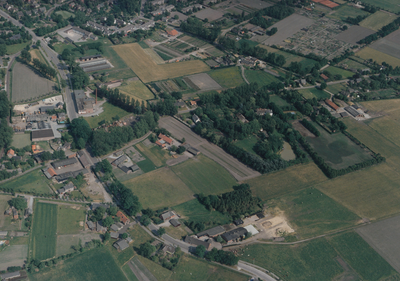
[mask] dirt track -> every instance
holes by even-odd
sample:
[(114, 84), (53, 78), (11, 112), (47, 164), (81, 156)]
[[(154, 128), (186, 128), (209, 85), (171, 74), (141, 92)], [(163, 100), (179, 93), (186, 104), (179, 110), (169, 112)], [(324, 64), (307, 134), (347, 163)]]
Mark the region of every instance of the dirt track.
[(230, 173), (239, 181), (242, 181), (259, 176), (261, 174), (248, 167), (224, 151), (224, 150), (202, 138), (193, 132), (188, 127), (177, 120), (171, 117), (167, 117), (159, 119), (159, 126), (168, 130), (175, 138), (180, 139), (185, 138), (187, 143), (201, 151), (203, 154), (216, 162), (222, 166)]

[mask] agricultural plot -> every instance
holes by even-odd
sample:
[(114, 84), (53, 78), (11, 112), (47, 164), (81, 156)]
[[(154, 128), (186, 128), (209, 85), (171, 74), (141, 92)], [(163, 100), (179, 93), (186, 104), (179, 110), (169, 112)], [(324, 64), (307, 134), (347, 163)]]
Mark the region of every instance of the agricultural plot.
[(353, 77), (355, 73), (354, 73), (350, 71), (346, 70), (336, 67), (332, 66), (330, 66), (324, 70), (328, 71), (332, 76), (339, 75), (341, 75), (344, 79)]
[(236, 182), (234, 178), (221, 166), (212, 160), (204, 156), (200, 155), (194, 159), (191, 159), (172, 167), (171, 170), (196, 194), (202, 193), (206, 195), (213, 194), (218, 194), (231, 191)]
[(208, 8), (201, 10), (193, 15), (202, 20), (206, 19), (207, 18), (209, 22), (222, 18), (224, 15), (224, 13), (220, 11), (209, 8)]
[(38, 169), (12, 180), (6, 182), (2, 184), (2, 188), (14, 190), (12, 191), (17, 192), (33, 192), (41, 194), (51, 194), (52, 192), (49, 186), (51, 181), (46, 179), (46, 178), (40, 169)]
[(343, 21), (345, 21), (348, 17), (352, 17), (354, 18), (358, 16), (368, 16), (371, 14), (363, 10), (347, 5), (344, 5), (336, 9), (334, 13), (331, 13), (327, 16), (333, 18)]
[(334, 94), (334, 95), (339, 93), (347, 88), (346, 85), (347, 84), (331, 84), (333, 85), (328, 85), (326, 89), (328, 91), (333, 94)]
[(204, 47), (205, 52), (206, 52), (211, 56), (218, 57), (224, 55), (224, 54), (225, 53), (211, 45), (209, 46), (211, 47)]
[(77, 235), (58, 235), (57, 238), (56, 256), (59, 256), (69, 254), (75, 251), (72, 247), (73, 246), (80, 248), (79, 247), (80, 237)]
[(43, 95), (47, 95), (55, 90), (55, 83), (41, 76), (27, 66), (21, 63), (16, 62), (12, 72), (12, 102), (32, 101), (37, 99)]
[(191, 88), (197, 89), (203, 91), (216, 90), (221, 88), (221, 86), (206, 73), (201, 73), (199, 74), (195, 74), (184, 78), (185, 81), (190, 80), (189, 85), (193, 85), (195, 86)]
[(280, 82), (280, 80), (276, 77), (264, 71), (246, 69), (244, 74), (245, 74), (246, 79), (251, 83), (255, 82), (257, 83), (259, 87), (265, 86), (270, 84), (273, 82)]
[(375, 91), (367, 93), (364, 93), (364, 95), (366, 95), (371, 99), (385, 99), (398, 97), (397, 91), (393, 89), (384, 89), (386, 90)]
[(350, 27), (347, 30), (342, 32), (336, 36), (336, 39), (340, 40), (347, 43), (354, 45), (355, 44), (362, 39), (363, 39), (369, 35), (370, 35), (376, 32), (375, 31), (361, 26), (354, 25)]
[(137, 277), (136, 277), (131, 268), (130, 268), (128, 263), (124, 265), (123, 264), (122, 269), (125, 275), (129, 281), (138, 281)]
[(0, 252), (0, 270), (5, 271), (8, 267), (15, 266), (20, 266), (22, 267), (27, 259), (28, 249), (28, 245), (13, 245), (7, 247)]
[(392, 33), (370, 45), (371, 48), (386, 54), (397, 58), (398, 59), (400, 59), (400, 38), (399, 40), (400, 34), (400, 30), (396, 30), (398, 31), (392, 32)]
[(100, 122), (102, 121), (111, 122), (119, 118), (123, 118), (130, 113), (126, 111), (109, 103), (105, 102), (102, 106), (103, 110), (103, 112), (98, 115), (93, 115), (92, 117), (88, 117), (84, 118), (89, 124), (91, 128), (95, 128), (98, 127)]
[(197, 38), (186, 35), (184, 36), (183, 37), (179, 39), (183, 41), (184, 41), (190, 44), (200, 48), (201, 47), (203, 47), (208, 44), (207, 43)]
[(129, 81), (127, 85), (121, 86), (119, 88), (120, 91), (125, 94), (135, 99), (144, 100), (154, 99), (154, 94), (140, 81)]
[(203, 72), (209, 70), (209, 67), (201, 61), (197, 60), (181, 62), (161, 65), (157, 65), (143, 50), (137, 43), (133, 44), (128, 44), (116, 46), (114, 48), (119, 55), (139, 77), (144, 83), (172, 78)]
[(378, 1), (374, 0), (365, 0), (364, 3), (377, 6), (383, 9), (388, 10), (394, 13), (400, 12), (400, 8), (397, 0), (382, 0)]
[(144, 208), (149, 207), (153, 209), (157, 209), (163, 207), (168, 207), (185, 202), (193, 198), (193, 192), (168, 168), (160, 168), (160, 169), (144, 174), (128, 181), (123, 182), (128, 188), (132, 190), (135, 195), (138, 196)]
[(377, 31), (383, 27), (384, 26), (389, 24), (394, 21), (397, 17), (395, 14), (389, 13), (385, 11), (380, 10), (369, 16), (359, 23), (360, 26), (371, 29), (375, 31)]
[(238, 67), (229, 67), (231, 68), (226, 68), (213, 70), (207, 73), (218, 83), (218, 84), (225, 88), (231, 88), (236, 87), (241, 85), (245, 82), (244, 81), (240, 73), (240, 71)]
[(367, 60), (371, 59), (376, 62), (380, 64), (382, 64), (382, 62), (385, 62), (394, 67), (399, 66), (400, 68), (400, 59), (396, 58), (397, 57), (392, 56), (371, 48), (370, 47), (366, 47), (356, 53), (356, 57), (357, 56), (365, 60)]
[(159, 93), (163, 93), (161, 92), (167, 93), (171, 93), (173, 92), (185, 90), (189, 88), (188, 83), (185, 79), (179, 78), (175, 78), (177, 79), (162, 81), (156, 82), (151, 84), (151, 86)]
[(31, 143), (30, 134), (14, 134), (13, 137), (12, 144), (10, 144), (14, 147), (19, 148), (23, 148), (23, 147), (31, 145)]
[(37, 203), (35, 206), (35, 212), (33, 220), (32, 235), (31, 239), (30, 248), (32, 252), (32, 257), (39, 260), (42, 260), (54, 257), (56, 253), (56, 242), (57, 238), (56, 234), (57, 230), (57, 205), (55, 204)]
[(160, 53), (155, 52), (153, 49), (149, 48), (145, 49), (143, 49), (144, 52), (149, 56), (150, 56), (153, 61), (157, 64), (163, 64), (164, 62), (163, 56), (162, 58), (159, 54)]
[(315, 98), (318, 100), (324, 100), (330, 98), (330, 94), (324, 91), (317, 88), (312, 88), (308, 89), (302, 89), (298, 90), (301, 95), (303, 95), (304, 98), (309, 99)]
[(166, 164), (166, 161), (171, 158), (168, 153), (167, 151), (163, 150), (157, 146), (146, 147), (143, 143), (141, 143), (136, 145), (137, 149), (145, 156), (150, 160), (153, 162), (156, 167), (160, 167)]
[(171, 276), (173, 272), (150, 260), (139, 255), (132, 259), (131, 263), (135, 265), (135, 266), (148, 278), (143, 280), (146, 280), (152, 281), (161, 280), (170, 280)]
[(61, 205), (57, 205), (57, 235), (70, 234), (76, 234), (83, 230), (84, 230), (85, 214), (85, 208), (80, 205), (72, 205), (68, 204), (64, 205), (59, 204)]

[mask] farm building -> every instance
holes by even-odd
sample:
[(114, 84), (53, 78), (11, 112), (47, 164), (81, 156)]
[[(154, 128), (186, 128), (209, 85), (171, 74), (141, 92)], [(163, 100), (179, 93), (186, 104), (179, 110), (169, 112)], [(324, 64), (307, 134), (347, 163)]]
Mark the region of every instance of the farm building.
[(120, 218), (120, 222), (124, 224), (125, 225), (131, 221), (126, 217), (128, 216), (124, 215), (121, 211), (118, 211), (116, 215), (116, 216)]
[(50, 164), (56, 169), (60, 169), (60, 168), (75, 164), (76, 163), (78, 162), (76, 158), (66, 158), (68, 159), (59, 160), (52, 163)]
[(43, 172), (45, 176), (49, 179), (50, 179), (55, 176), (57, 175), (53, 168), (49, 167), (47, 168), (42, 169)]
[(118, 251), (118, 249), (122, 251), (128, 248), (129, 246), (128, 242), (124, 239), (122, 240), (120, 240), (114, 243), (113, 245)]
[(203, 245), (206, 249), (207, 250), (211, 250), (211, 246), (212, 244), (208, 242), (200, 240), (194, 237), (190, 236), (186, 236), (184, 241), (189, 244), (196, 246), (190, 248), (194, 248), (194, 249), (189, 249), (192, 251), (198, 246)]
[(203, 236), (207, 236), (212, 238), (222, 234), (225, 233), (225, 229), (221, 226), (216, 226), (216, 227), (206, 230), (197, 234), (197, 235), (199, 238)]
[(119, 223), (114, 223), (116, 224), (112, 224), (110, 228), (112, 229), (110, 230), (117, 231), (118, 231), (122, 229), (123, 228), (123, 224)]
[(253, 235), (255, 235), (259, 233), (259, 232), (253, 225), (249, 225), (243, 228), (247, 230), (247, 232), (248, 232), (252, 234)]
[(175, 36), (179, 34), (175, 29), (171, 30), (170, 31), (168, 30), (166, 31), (169, 37), (170, 36)]
[(82, 114), (93, 113), (94, 110), (93, 107), (95, 100), (92, 98), (87, 97), (84, 91), (82, 90), (78, 90), (74, 91), (75, 100), (78, 110), (78, 114)]
[(91, 61), (92, 60), (102, 58), (102, 55), (90, 55), (92, 56), (88, 56), (80, 57), (78, 60), (78, 61), (83, 62)]
[(201, 121), (199, 117), (198, 117), (195, 113), (192, 117), (193, 122), (196, 123), (197, 123)]
[(177, 227), (181, 225), (182, 224), (178, 221), (180, 220), (174, 219), (172, 219), (169, 221), (172, 226)]
[(89, 168), (91, 165), (89, 161), (89, 159), (83, 151), (82, 150), (78, 152), (78, 158), (84, 168)]
[(194, 155), (195, 155), (195, 156), (200, 154), (200, 151), (198, 149), (191, 147), (190, 146), (187, 150), (188, 152)]
[(158, 140), (156, 141), (156, 145), (157, 145), (162, 148), (165, 148), (166, 147), (165, 143), (163, 143)]
[(246, 235), (248, 231), (244, 228), (243, 227), (239, 227), (239, 228), (234, 229), (221, 235), (222, 238), (228, 243), (230, 243), (235, 241), (238, 239), (242, 238)]
[(324, 101), (326, 102), (325, 103), (334, 110), (337, 111), (339, 108), (335, 103), (328, 99)]
[(89, 173), (90, 172), (86, 169), (81, 169), (73, 172), (68, 172), (55, 176), (55, 178), (58, 182), (62, 182), (72, 177), (73, 178), (77, 177), (80, 173), (81, 174), (85, 175)]
[(325, 74), (321, 74), (320, 77), (325, 81), (329, 80), (329, 76), (328, 78)]
[(54, 134), (52, 129), (46, 129), (42, 130), (38, 130), (32, 131), (32, 141), (46, 141), (54, 139)]
[(87, 221), (87, 223), (86, 223), (88, 227), (90, 230), (94, 230), (95, 228), (95, 223), (91, 221)]
[(73, 183), (70, 183), (61, 188), (57, 190), (57, 193), (61, 195), (63, 195), (68, 192), (72, 192), (73, 191), (75, 187), (74, 187)]
[(166, 245), (166, 244), (162, 247), (162, 252), (163, 250), (164, 254), (169, 254), (173, 255), (175, 252), (175, 247), (174, 247), (170, 245)]
[(347, 112), (343, 112), (341, 113), (340, 114), (340, 115), (342, 118), (349, 117), (349, 114)]
[(0, 237), (6, 237), (8, 235), (8, 231), (0, 231)]
[(125, 161), (129, 159), (128, 158), (126, 155), (122, 155), (122, 156), (118, 158), (112, 162), (112, 165), (117, 166), (121, 164)]
[(114, 231), (110, 232), (110, 234), (111, 238), (116, 239), (120, 238), (119, 237), (119, 233), (117, 232), (112, 232)]
[(179, 102), (174, 103), (174, 106), (181, 108), (185, 106), (186, 105), (185, 102), (181, 101)]
[(364, 115), (356, 110), (356, 109), (350, 106), (343, 108), (351, 115), (356, 118), (357, 117), (364, 117)]
[(39, 108), (40, 112), (43, 113), (54, 110), (57, 108), (53, 105), (50, 106), (43, 106)]
[(169, 211), (167, 212), (166, 212), (160, 215), (160, 219), (164, 220), (164, 221), (172, 219), (176, 217), (176, 214), (174, 212), (170, 211)]
[(244, 223), (243, 220), (239, 219), (236, 220), (232, 222), (237, 226), (240, 225)]
[(34, 115), (30, 115), (26, 116), (26, 122), (34, 122), (47, 121), (48, 117), (48, 115), (46, 114), (32, 114)]
[(107, 228), (103, 226), (101, 226), (99, 222), (97, 222), (96, 229), (96, 231), (100, 233), (104, 233), (107, 232)]
[(162, 140), (170, 145), (172, 145), (173, 142), (172, 139), (160, 133), (158, 136), (159, 139)]

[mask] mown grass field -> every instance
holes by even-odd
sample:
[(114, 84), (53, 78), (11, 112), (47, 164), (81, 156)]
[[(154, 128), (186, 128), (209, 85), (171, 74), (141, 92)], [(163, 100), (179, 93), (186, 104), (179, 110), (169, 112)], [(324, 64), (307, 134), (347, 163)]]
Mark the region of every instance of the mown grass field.
[(103, 109), (103, 112), (98, 115), (94, 115), (93, 117), (88, 117), (84, 118), (89, 124), (91, 128), (95, 128), (99, 126), (99, 121), (100, 123), (103, 119), (107, 122), (112, 122), (115, 118), (116, 117), (122, 118), (129, 114), (130, 113), (126, 111), (107, 102), (106, 102), (102, 105)]
[(349, 69), (350, 68), (359, 69), (363, 69), (367, 68), (367, 66), (363, 64), (352, 59), (348, 58), (349, 59), (344, 60), (342, 63), (347, 65)]
[(131, 245), (129, 245), (129, 247), (123, 251), (119, 251), (112, 246), (112, 243), (109, 243), (107, 246), (108, 249), (111, 254), (119, 267), (120, 266), (124, 265), (127, 262), (133, 257), (135, 256), (135, 252), (133, 246)]
[(308, 89), (303, 89), (299, 90), (299, 92), (304, 98), (309, 99), (315, 98), (318, 100), (322, 100), (326, 99), (330, 97), (329, 93), (328, 93), (317, 88), (312, 88)]
[(32, 43), (32, 41), (28, 41), (28, 42), (18, 44), (8, 45), (7, 46), (7, 55), (11, 55), (21, 51), (22, 50)]
[(174, 63), (169, 64), (157, 65), (143, 50), (136, 42), (132, 44), (126, 44), (113, 47), (116, 52), (144, 83), (147, 83), (153, 81), (165, 80), (169, 78), (172, 78), (208, 71), (209, 67), (201, 61), (197, 60)]
[(68, 234), (76, 234), (85, 229), (83, 225), (85, 221), (85, 208), (80, 205), (57, 205), (57, 235)]
[(376, 62), (380, 64), (383, 62), (385, 62), (394, 67), (399, 66), (400, 68), (400, 59), (394, 57), (368, 47), (363, 48), (363, 49), (356, 53), (356, 56), (366, 60), (371, 59)]
[(272, 102), (279, 106), (289, 106), (289, 103), (288, 103), (283, 99), (280, 97), (276, 95), (270, 95), (270, 102)]
[(340, 20), (344, 21), (345, 20), (349, 17), (355, 18), (356, 17), (360, 15), (361, 16), (368, 16), (371, 14), (367, 12), (357, 8), (348, 5), (344, 5), (335, 10), (335, 12), (329, 15), (329, 17)]
[(171, 167), (171, 169), (192, 191), (196, 194), (202, 193), (206, 195), (213, 194), (218, 194), (231, 191), (233, 186), (236, 184), (236, 180), (232, 177), (230, 173), (221, 166), (212, 160), (204, 156), (200, 155), (194, 159), (190, 159), (178, 165)]
[(251, 83), (256, 82), (258, 85), (260, 87), (271, 84), (273, 82), (280, 82), (280, 80), (276, 77), (264, 71), (256, 70), (250, 70), (246, 69), (245, 72), (245, 76), (249, 83)]
[[(158, 280), (170, 280), (171, 276), (173, 273), (173, 271), (171, 271), (152, 261), (139, 255), (138, 255), (132, 259), (138, 267), (139, 269), (140, 270), (146, 274), (146, 269)], [(136, 260), (138, 260), (141, 264), (137, 264)], [(154, 279), (149, 279), (152, 280)]]
[(396, 15), (383, 11), (378, 11), (373, 14), (369, 16), (359, 23), (359, 25), (373, 30), (377, 31), (383, 27), (384, 26), (389, 24), (394, 21), (397, 17)]
[(154, 94), (140, 81), (133, 81), (127, 83), (129, 84), (119, 87), (119, 90), (124, 94), (136, 100), (139, 99), (140, 102), (154, 98)]
[(250, 135), (252, 136), (246, 138), (242, 140), (239, 140), (235, 142), (235, 146), (239, 147), (243, 149), (248, 152), (255, 154), (257, 154), (253, 149), (258, 140), (258, 138), (253, 135)]
[[(141, 143), (140, 143), (136, 145), (136, 147), (140, 152), (140, 153), (145, 155), (156, 167), (160, 167), (166, 164), (166, 161), (171, 158), (166, 150), (162, 150), (161, 148), (157, 146), (147, 147)], [(140, 163), (143, 161), (139, 162)]]
[(23, 148), (23, 147), (31, 145), (31, 143), (30, 134), (14, 134), (13, 137), (12, 144), (10, 144), (14, 147), (19, 148)]
[(62, 280), (68, 281), (105, 280), (120, 280), (122, 281), (127, 280), (121, 269), (118, 266), (106, 247), (100, 248), (88, 251), (73, 258), (67, 260), (54, 267), (42, 269), (39, 273), (29, 274), (29, 279), (33, 281)]
[(335, 84), (331, 85), (328, 85), (326, 89), (328, 91), (332, 93), (333, 94), (337, 94), (346, 89), (346, 85), (344, 84)]
[(236, 67), (232, 67), (226, 68), (213, 70), (207, 73), (218, 83), (218, 84), (225, 88), (231, 88), (239, 86), (245, 83), (241, 75), (239, 67), (234, 66)]
[(128, 188), (132, 190), (135, 195), (138, 196), (144, 208), (149, 207), (153, 209), (157, 209), (163, 207), (168, 207), (185, 202), (193, 198), (193, 193), (175, 174), (168, 168), (161, 168), (153, 171), (127, 181), (123, 182)]
[(54, 257), (56, 253), (57, 227), (57, 204), (36, 203), (35, 205), (33, 221), (31, 242), (30, 245), (30, 249), (32, 252), (32, 257), (35, 259), (42, 260)]
[(142, 244), (146, 242), (151, 240), (152, 238), (150, 235), (137, 224), (136, 223), (133, 227), (128, 230), (128, 232), (133, 241), (131, 245), (134, 247), (139, 247), (141, 243)]
[(25, 192), (23, 191), (35, 192), (41, 194), (49, 194), (53, 192), (51, 190), (48, 184), (52, 182), (46, 178), (40, 169), (35, 170), (17, 178), (13, 180), (2, 183), (2, 188), (7, 188), (11, 189), (15, 192)]
[(76, 16), (72, 13), (67, 11), (61, 10), (60, 11), (56, 11), (55, 14), (60, 15), (65, 19), (69, 19), (71, 16), (74, 17)]
[(324, 70), (328, 71), (332, 76), (337, 75), (341, 75), (343, 79), (349, 78), (353, 77), (355, 73), (352, 72), (347, 70), (342, 69), (337, 67), (331, 66), (330, 66)]

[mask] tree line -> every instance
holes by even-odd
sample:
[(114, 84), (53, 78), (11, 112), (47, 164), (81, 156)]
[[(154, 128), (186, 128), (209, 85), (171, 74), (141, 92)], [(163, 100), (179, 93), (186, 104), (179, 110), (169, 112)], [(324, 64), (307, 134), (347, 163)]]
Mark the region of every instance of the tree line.
[(203, 245), (200, 245), (196, 247), (195, 252), (194, 254), (200, 258), (204, 258), (210, 261), (215, 262), (216, 262), (230, 266), (236, 265), (238, 263), (239, 259), (234, 253), (227, 251), (219, 250), (215, 248), (214, 247), (211, 251), (207, 252), (206, 249)]
[(377, 32), (373, 34), (369, 35), (363, 39), (362, 39), (356, 43), (360, 44), (369, 44), (378, 39), (384, 37), (393, 32), (399, 29), (400, 23), (400, 18), (397, 18), (391, 23), (384, 26)]
[(304, 118), (301, 122), (303, 126), (313, 134), (318, 137), (320, 136), (320, 131), (310, 122), (306, 119)]
[(50, 33), (55, 31), (68, 25), (69, 24), (68, 20), (65, 20), (60, 14), (52, 13), (51, 18), (56, 24), (55, 26), (45, 26), (37, 28), (34, 31), (37, 36), (43, 36)]
[(207, 28), (203, 26), (203, 22), (195, 17), (190, 17), (186, 19), (188, 20), (181, 23), (180, 27), (182, 31), (190, 33), (204, 39), (212, 42), (216, 40), (218, 37), (221, 31), (220, 27), (211, 28)]
[(114, 180), (108, 187), (112, 194), (116, 197), (119, 202), (119, 205), (126, 211), (128, 215), (133, 216), (137, 213), (142, 209), (142, 205), (139, 201), (138, 197), (133, 194), (133, 192), (120, 182), (116, 180)]

